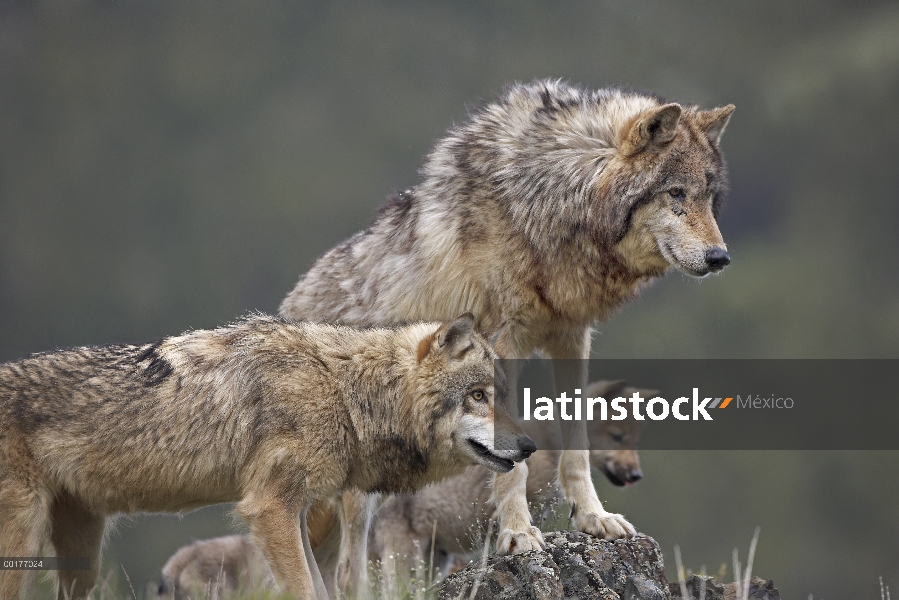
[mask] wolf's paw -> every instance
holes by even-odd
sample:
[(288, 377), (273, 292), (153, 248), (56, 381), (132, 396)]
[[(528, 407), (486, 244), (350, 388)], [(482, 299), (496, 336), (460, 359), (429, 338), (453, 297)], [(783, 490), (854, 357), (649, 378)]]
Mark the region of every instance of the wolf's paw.
[(514, 531), (510, 529), (503, 529), (500, 533), (497, 539), (497, 553), (500, 555), (517, 554), (532, 550), (540, 550), (545, 549), (546, 545), (541, 532), (536, 526), (528, 526), (527, 531)]
[(575, 514), (573, 518), (574, 527), (578, 530), (608, 540), (615, 540), (620, 538), (631, 537), (636, 534), (636, 530), (621, 514), (613, 513), (585, 513), (583, 514)]

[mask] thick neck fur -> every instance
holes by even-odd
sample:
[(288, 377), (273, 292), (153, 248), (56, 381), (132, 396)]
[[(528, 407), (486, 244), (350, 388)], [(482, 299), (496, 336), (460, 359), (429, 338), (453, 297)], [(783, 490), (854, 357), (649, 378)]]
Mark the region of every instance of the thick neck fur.
[[(421, 369), (416, 356), (419, 342), (437, 330), (438, 323), (424, 323), (396, 329), (374, 329), (360, 330), (313, 323), (294, 323), (262, 316), (253, 318), (248, 326), (238, 323), (233, 330), (234, 339), (239, 339), (244, 355), (253, 355), (256, 368), (270, 379), (261, 384), (274, 390), (290, 390), (296, 387), (308, 388), (309, 366), (313, 364), (324, 384), (334, 386), (332, 395), (340, 399), (339, 406), (332, 406), (344, 442), (362, 449), (353, 454), (359, 458), (347, 465), (347, 484), (362, 489), (387, 492), (410, 491), (455, 472), (458, 468), (450, 455), (450, 448), (435, 447), (433, 428), (421, 421), (441, 399), (438, 394), (440, 374)], [(307, 405), (309, 398), (299, 397), (282, 399), (299, 414), (314, 418)], [(306, 339), (315, 339), (315, 344), (304, 343)]]
[[(610, 216), (637, 202), (657, 167), (644, 160), (640, 166), (642, 173), (621, 173), (632, 166), (619, 155), (618, 147), (629, 124), (644, 110), (661, 103), (657, 98), (614, 89), (586, 92), (555, 82), (543, 82), (513, 88), (496, 103), (489, 105), (438, 143), (421, 170), (425, 181), (411, 191), (412, 211), (420, 213), (419, 222), (427, 221), (429, 214), (460, 215), (456, 223), (446, 223), (444, 230), (419, 225), (418, 245), (423, 249), (446, 246), (440, 243), (454, 225), (463, 249), (476, 256), (479, 244), (495, 246), (506, 256), (520, 254), (527, 257), (515, 279), (526, 277), (542, 306), (560, 317), (583, 322), (606, 318), (617, 306), (634, 296), (641, 285), (663, 274), (669, 266), (663, 261), (634, 262), (618, 245), (635, 243), (624, 239)], [(455, 207), (472, 204), (469, 219)], [(577, 265), (578, 269), (556, 269), (558, 264)], [(496, 222), (483, 217), (486, 210), (496, 217)], [(475, 268), (490, 269), (490, 265), (474, 263)], [(657, 256), (658, 249), (641, 249)], [(506, 269), (511, 265), (504, 262), (496, 267)]]

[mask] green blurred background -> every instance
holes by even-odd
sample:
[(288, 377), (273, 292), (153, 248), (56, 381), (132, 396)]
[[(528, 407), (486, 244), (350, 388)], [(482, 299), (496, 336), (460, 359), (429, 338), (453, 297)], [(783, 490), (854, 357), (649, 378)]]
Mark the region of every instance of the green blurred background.
[[(732, 191), (720, 221), (734, 263), (723, 274), (698, 282), (673, 273), (596, 332), (593, 352), (600, 357), (898, 357), (899, 353), (899, 160), (899, 4), (887, 2), (437, 2), (345, 3), (128, 0), (50, 2), (0, 2), (0, 361), (69, 345), (145, 340), (222, 324), (253, 308), (271, 312), (316, 257), (367, 223), (388, 193), (415, 184), (422, 157), (447, 128), (512, 81), (554, 76), (592, 87), (626, 84), (706, 107), (734, 102), (738, 108), (722, 141), (732, 175)], [(878, 576), (899, 591), (899, 452), (643, 452), (645, 481), (624, 491), (599, 481), (601, 497), (661, 543), (673, 576), (673, 545), (680, 544), (687, 567), (715, 572), (738, 545), (743, 560), (755, 526), (762, 526), (754, 572), (773, 579), (785, 598), (879, 598)], [(125, 571), (140, 591), (179, 545), (236, 527), (218, 506), (179, 517), (157, 516), (123, 520), (104, 551), (104, 569)]]

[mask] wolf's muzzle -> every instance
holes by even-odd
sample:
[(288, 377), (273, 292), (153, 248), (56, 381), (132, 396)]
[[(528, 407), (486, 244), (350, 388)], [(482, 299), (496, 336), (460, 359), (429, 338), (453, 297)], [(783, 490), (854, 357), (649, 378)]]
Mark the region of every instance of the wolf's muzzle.
[(611, 483), (616, 486), (629, 486), (640, 480), (643, 476), (642, 472), (639, 468), (618, 470), (607, 464), (602, 467), (603, 472)]
[(533, 452), (537, 450), (537, 447), (535, 443), (529, 436), (518, 437), (517, 443), (520, 450), (523, 456), (521, 460), (527, 459)]
[(706, 264), (711, 272), (719, 271), (729, 264), (731, 260), (727, 252), (723, 249), (719, 247), (714, 247), (706, 251), (705, 256)]

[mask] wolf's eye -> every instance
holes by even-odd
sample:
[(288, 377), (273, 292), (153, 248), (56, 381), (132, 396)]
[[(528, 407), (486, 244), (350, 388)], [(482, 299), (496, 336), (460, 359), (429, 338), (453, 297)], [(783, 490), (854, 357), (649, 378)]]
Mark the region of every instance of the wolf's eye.
[(670, 196), (676, 199), (681, 200), (685, 199), (686, 193), (684, 189), (679, 187), (675, 187), (668, 190)]
[(471, 394), (472, 398), (476, 401), (480, 402), (484, 401), (486, 397), (483, 391), (481, 390), (474, 390)]

